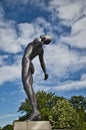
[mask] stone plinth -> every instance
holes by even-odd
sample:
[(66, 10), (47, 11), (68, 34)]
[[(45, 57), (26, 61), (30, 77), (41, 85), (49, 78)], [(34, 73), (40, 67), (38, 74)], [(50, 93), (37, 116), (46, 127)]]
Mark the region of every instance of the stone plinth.
[(25, 121), (21, 122), (15, 122), (14, 125), (14, 130), (51, 130), (51, 126), (49, 122), (50, 121)]

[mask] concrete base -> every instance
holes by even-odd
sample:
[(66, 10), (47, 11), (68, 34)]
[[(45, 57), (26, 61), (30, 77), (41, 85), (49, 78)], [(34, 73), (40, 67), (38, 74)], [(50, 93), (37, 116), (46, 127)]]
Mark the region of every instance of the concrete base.
[(25, 121), (21, 122), (15, 122), (14, 125), (14, 130), (51, 130), (51, 126), (49, 122), (50, 121)]

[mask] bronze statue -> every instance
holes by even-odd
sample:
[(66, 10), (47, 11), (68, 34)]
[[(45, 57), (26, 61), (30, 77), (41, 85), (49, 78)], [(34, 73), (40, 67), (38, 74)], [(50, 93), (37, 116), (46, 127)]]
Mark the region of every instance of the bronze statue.
[(43, 55), (43, 44), (48, 45), (51, 41), (51, 37), (48, 35), (41, 35), (40, 37), (35, 39), (35, 40), (28, 44), (25, 50), (24, 55), (22, 61), (22, 80), (24, 88), (25, 91), (30, 101), (32, 110), (32, 114), (31, 115), (28, 119), (29, 120), (40, 120), (41, 118), (40, 112), (39, 111), (37, 107), (37, 103), (36, 98), (34, 91), (32, 87), (33, 82), (33, 78), (32, 76), (34, 73), (34, 67), (32, 63), (33, 58), (37, 56), (37, 55), (39, 56), (39, 60), (43, 71), (44, 73), (44, 80), (47, 80), (48, 76), (48, 74), (47, 74), (45, 65)]

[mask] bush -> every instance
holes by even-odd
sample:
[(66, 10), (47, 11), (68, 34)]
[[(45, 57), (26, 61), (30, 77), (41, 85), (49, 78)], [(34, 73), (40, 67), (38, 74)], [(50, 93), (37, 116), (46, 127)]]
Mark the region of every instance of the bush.
[(57, 129), (58, 128), (62, 129), (60, 128), (66, 128), (70, 129), (73, 128), (73, 129), (78, 127), (79, 125), (79, 116), (76, 111), (70, 104), (68, 100), (64, 99), (63, 100), (59, 99), (55, 106), (53, 106), (51, 114), (49, 117), (49, 119), (52, 125), (52, 128)]

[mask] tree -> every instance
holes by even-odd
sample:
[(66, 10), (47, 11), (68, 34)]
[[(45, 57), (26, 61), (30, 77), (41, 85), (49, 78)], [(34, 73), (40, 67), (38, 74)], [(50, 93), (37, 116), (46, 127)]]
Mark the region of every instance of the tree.
[(9, 124), (5, 126), (1, 129), (4, 130), (13, 130), (13, 125)]
[(86, 97), (80, 96), (73, 96), (70, 98), (70, 102), (77, 111), (79, 110), (86, 111)]
[(64, 99), (63, 100), (59, 99), (55, 105), (55, 106), (52, 107), (52, 111), (50, 117), (49, 115), (49, 119), (52, 125), (52, 128), (56, 129), (57, 128), (73, 128), (73, 129), (77, 127), (78, 127), (79, 123), (79, 117), (76, 111), (70, 104), (68, 100)]
[[(58, 99), (63, 99), (63, 97), (54, 96), (56, 95), (53, 93), (47, 93), (44, 91), (39, 91), (38, 93), (37, 91), (36, 98), (37, 96), (38, 109), (40, 110), (42, 118), (42, 120), (49, 120), (49, 116), (51, 112), (51, 108), (55, 105)], [(27, 99), (25, 99), (25, 101), (21, 103), (20, 108), (19, 106), (18, 112), (25, 113), (25, 115), (20, 117), (19, 120), (24, 120), (28, 118), (26, 117), (29, 117), (31, 113), (31, 109), (29, 100)]]
[(86, 122), (83, 122), (82, 127), (81, 126), (80, 130), (86, 130)]
[(49, 120), (49, 116), (51, 113), (51, 108), (56, 104), (57, 100), (62, 99), (64, 98), (62, 97), (55, 96), (55, 94), (50, 92), (51, 93), (47, 93), (44, 91), (40, 91), (42, 92), (37, 92), (37, 97), (38, 107), (41, 113), (42, 119), (43, 120)]
[[(79, 111), (76, 111), (79, 109), (75, 109), (79, 107), (74, 107), (78, 105), (74, 105), (77, 103), (73, 103), (71, 99), (69, 100), (68, 100), (63, 97), (56, 96), (55, 94), (50, 92), (51, 93), (47, 93), (44, 91), (39, 91), (41, 92), (37, 92), (36, 95), (38, 106), (38, 107), (40, 111), (42, 116), (42, 120), (50, 120), (51, 124), (52, 124), (53, 128), (72, 128), (77, 127), (78, 129), (79, 130), (78, 126), (80, 127), (80, 130), (82, 130), (81, 127), (82, 128), (81, 126), (85, 127), (85, 119), (83, 123), (82, 121), (82, 125), (81, 122), (83, 117), (86, 117), (86, 113), (83, 113), (80, 108), (80, 113)], [(24, 114), (23, 116), (19, 117), (19, 120), (24, 121), (22, 120), (26, 120), (29, 117), (31, 113), (31, 109), (29, 100), (27, 99), (25, 99), (25, 101), (21, 103), (20, 108), (19, 106), (18, 112), (20, 112)], [(82, 108), (86, 108), (85, 107), (84, 104), (83, 105), (84, 107), (80, 107)], [(75, 101), (75, 98), (74, 99)]]
[(27, 99), (25, 99), (25, 101), (21, 103), (20, 107), (18, 108), (18, 112), (21, 112), (21, 114), (25, 113), (23, 116), (19, 117), (20, 122), (21, 121), (26, 120), (31, 113), (30, 101)]
[(86, 97), (80, 96), (73, 96), (70, 98), (70, 102), (72, 105), (76, 110), (79, 114), (79, 121), (80, 127), (79, 125), (80, 129), (80, 130), (84, 129), (82, 128), (85, 127), (86, 123)]

